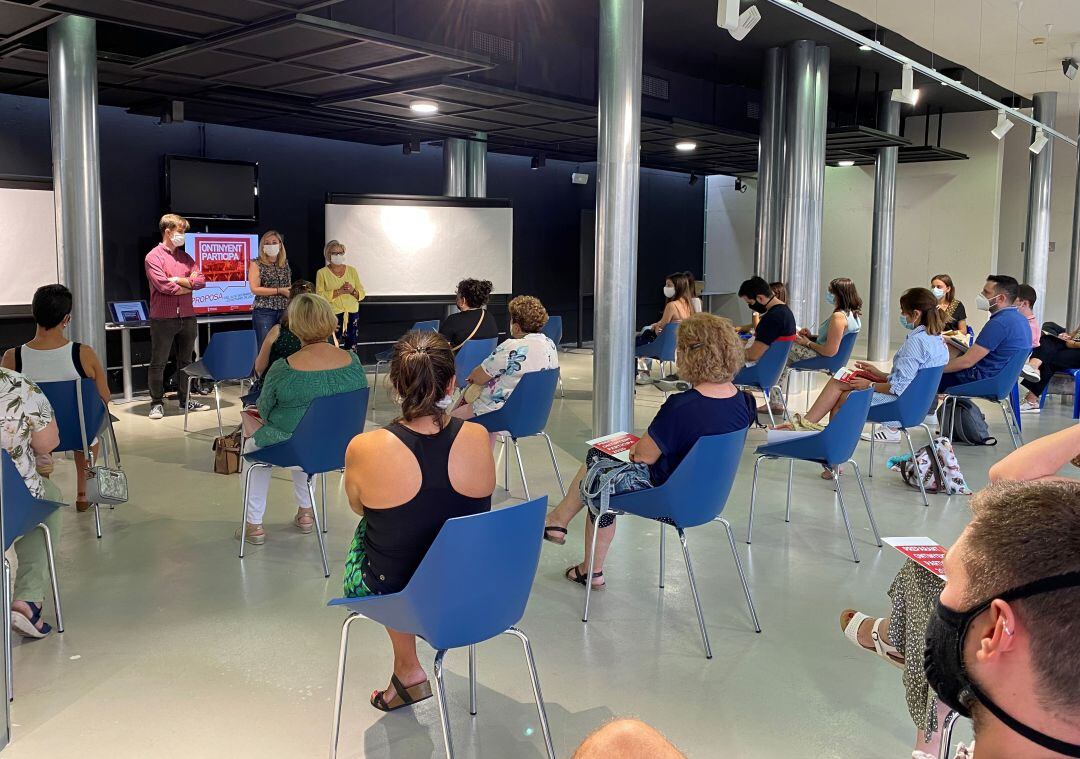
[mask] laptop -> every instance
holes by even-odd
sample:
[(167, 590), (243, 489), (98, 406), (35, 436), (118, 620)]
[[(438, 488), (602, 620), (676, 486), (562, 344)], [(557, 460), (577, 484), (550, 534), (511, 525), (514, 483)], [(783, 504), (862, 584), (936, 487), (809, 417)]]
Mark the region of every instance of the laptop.
[(147, 302), (143, 300), (136, 300), (132, 301), (114, 301), (107, 303), (113, 323), (134, 326), (143, 325), (149, 321), (149, 313)]

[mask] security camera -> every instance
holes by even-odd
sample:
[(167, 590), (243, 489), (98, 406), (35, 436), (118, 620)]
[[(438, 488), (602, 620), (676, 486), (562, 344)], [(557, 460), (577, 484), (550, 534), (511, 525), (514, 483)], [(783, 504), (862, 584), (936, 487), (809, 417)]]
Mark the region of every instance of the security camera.
[(1076, 78), (1080, 65), (1076, 59), (1072, 58), (1068, 58), (1061, 61), (1063, 73), (1068, 79), (1073, 80)]
[(751, 6), (745, 11), (740, 14), (741, 0), (719, 0), (717, 12), (717, 25), (727, 30), (736, 41), (742, 41), (747, 35), (761, 20), (761, 14), (756, 6)]

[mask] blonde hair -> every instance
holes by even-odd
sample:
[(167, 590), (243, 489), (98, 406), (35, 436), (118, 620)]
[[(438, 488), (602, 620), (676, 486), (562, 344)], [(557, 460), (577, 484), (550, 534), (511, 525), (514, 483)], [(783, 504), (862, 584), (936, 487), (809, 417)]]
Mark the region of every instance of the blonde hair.
[(271, 229), (264, 232), (259, 241), (258, 259), (265, 262), (263, 251), (263, 247), (267, 238), (271, 236), (277, 237), (279, 244), (279, 250), (276, 261), (273, 265), (279, 267), (283, 267), (287, 265), (286, 250), (284, 240), (284, 236), (276, 230)]
[(190, 227), (189, 222), (181, 216), (172, 213), (163, 215), (159, 221), (159, 231), (162, 235), (167, 231), (178, 230), (183, 233), (187, 231)]
[(692, 384), (707, 382), (721, 383), (729, 382), (744, 365), (745, 353), (732, 324), (728, 319), (705, 313), (696, 313), (685, 319), (678, 325), (677, 346), (677, 365), (680, 378)]
[(331, 264), (330, 257), (330, 250), (334, 247), (339, 247), (344, 254), (347, 250), (346, 246), (338, 240), (334, 239), (328, 241), (324, 247), (324, 260), (327, 265)]
[(540, 301), (532, 296), (518, 296), (509, 301), (508, 308), (511, 322), (518, 324), (524, 333), (536, 333), (541, 331), (548, 321), (548, 313)]
[(301, 293), (290, 301), (286, 316), (289, 330), (305, 343), (313, 343), (329, 339), (337, 327), (337, 321), (332, 308), (326, 299), (311, 293)]

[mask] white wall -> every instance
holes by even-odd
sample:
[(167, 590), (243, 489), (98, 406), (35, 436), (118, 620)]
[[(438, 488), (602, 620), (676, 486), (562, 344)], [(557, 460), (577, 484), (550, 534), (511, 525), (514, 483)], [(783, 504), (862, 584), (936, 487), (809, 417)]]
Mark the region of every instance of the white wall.
[(716, 175), (707, 178), (706, 197), (706, 248), (704, 274), (705, 294), (735, 294), (742, 282), (755, 274), (754, 267), (756, 232), (756, 181), (750, 181), (745, 192), (739, 192), (734, 189), (735, 177)]

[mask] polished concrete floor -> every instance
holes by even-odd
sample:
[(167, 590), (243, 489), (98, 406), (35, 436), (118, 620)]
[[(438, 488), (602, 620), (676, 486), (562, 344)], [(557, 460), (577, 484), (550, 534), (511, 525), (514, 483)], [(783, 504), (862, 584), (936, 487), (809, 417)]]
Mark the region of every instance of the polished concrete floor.
[[(95, 540), (90, 514), (65, 513), (59, 563), (67, 632), (16, 646), (12, 757), (319, 757), (327, 753), (342, 612), (324, 606), (341, 592), (342, 561), (357, 520), (344, 501), (337, 475), (329, 479), (331, 579), (323, 579), (314, 535), (302, 536), (292, 526), (291, 485), (275, 476), (267, 522), (268, 541), (239, 561), (233, 535), (240, 513), (240, 478), (213, 474), (210, 441), (216, 431), (213, 411), (196, 415), (187, 436), (176, 413), (157, 423), (145, 420), (145, 403), (115, 408), (132, 502), (103, 514), (105, 538)], [(886, 590), (902, 559), (893, 549), (875, 547), (856, 487), (848, 483), (848, 500), (863, 562), (853, 564), (832, 490), (812, 466), (797, 467), (793, 521), (783, 522), (784, 464), (765, 464), (752, 547), (744, 544), (753, 458), (749, 445), (725, 514), (734, 526), (764, 632), (754, 634), (722, 528), (718, 524), (688, 532), (715, 658), (705, 660), (677, 540), (669, 531), (666, 589), (657, 589), (657, 524), (623, 519), (607, 567), (608, 590), (596, 594), (588, 625), (580, 623), (582, 589), (563, 580), (562, 571), (582, 556), (581, 524), (576, 524), (565, 547), (546, 544), (523, 627), (532, 639), (557, 753), (567, 757), (587, 733), (614, 715), (634, 715), (656, 725), (692, 757), (908, 757), (913, 736), (898, 671), (849, 645), (838, 630), (837, 614), (848, 605), (878, 613), (886, 611)], [(479, 648), (479, 716), (469, 717), (465, 652), (449, 655), (447, 679), (457, 757), (516, 758), (544, 755), (520, 645), (506, 636)], [(359, 622), (353, 629), (341, 756), (378, 758), (443, 756), (435, 701), (391, 714), (378, 713), (366, 703), (371, 690), (386, 686), (392, 662), (386, 635), (375, 623)], [(929, 535), (948, 544), (968, 519), (967, 498), (932, 496), (929, 510), (882, 464), (899, 446), (888, 446), (868, 487), (882, 535)], [(591, 421), (591, 357), (585, 353), (564, 353), (565, 399), (557, 399), (549, 427), (567, 480), (582, 457)], [(988, 466), (1011, 449), (999, 414), (986, 407), (993, 430), (1003, 442), (996, 448), (959, 448), (959, 461), (973, 488), (984, 485)], [(559, 495), (542, 442), (523, 442), (532, 492)], [(1055, 400), (1041, 417), (1024, 416), (1028, 439), (1070, 424), (1066, 406)], [(637, 424), (645, 428), (663, 398), (650, 387), (636, 396)], [(394, 412), (384, 392), (377, 399), (375, 421), (385, 423)], [(57, 481), (70, 494), (72, 464), (61, 461)], [(499, 503), (523, 495), (513, 469), (510, 495), (496, 490)], [(233, 394), (225, 418), (238, 418)]]

